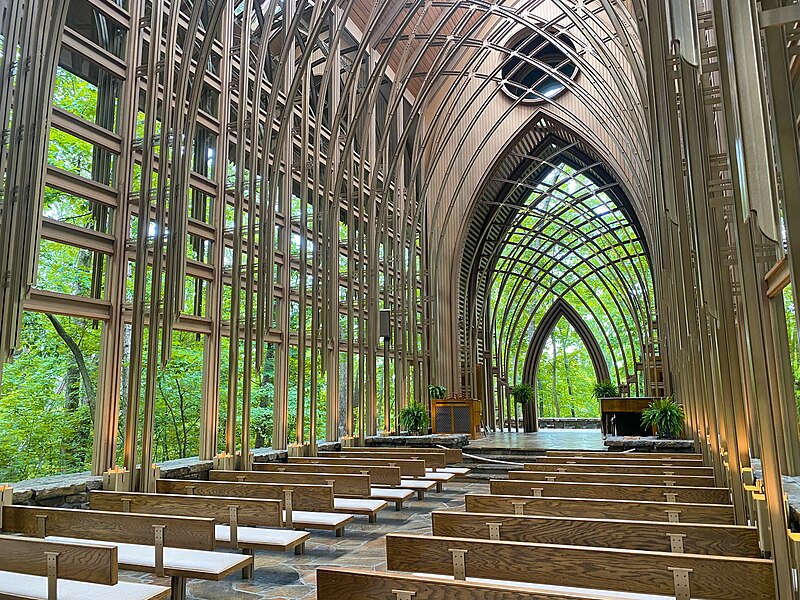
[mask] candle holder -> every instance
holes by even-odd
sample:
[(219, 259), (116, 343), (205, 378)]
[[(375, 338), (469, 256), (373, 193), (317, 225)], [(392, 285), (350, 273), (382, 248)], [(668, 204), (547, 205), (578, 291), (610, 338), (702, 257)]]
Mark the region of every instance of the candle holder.
[(103, 490), (108, 491), (130, 491), (132, 482), (131, 473), (124, 467), (116, 466), (112, 469), (110, 469), (103, 473)]
[(342, 448), (357, 447), (357, 442), (358, 438), (355, 436), (345, 436), (340, 439), (340, 444)]
[(309, 444), (298, 444), (294, 443), (289, 445), (287, 449), (288, 457), (309, 457)]
[(161, 473), (160, 466), (154, 463), (151, 466), (152, 476), (150, 479), (150, 488), (152, 489), (146, 490), (150, 493), (156, 493), (157, 489), (157, 482), (161, 477)]
[(253, 471), (254, 456), (254, 452), (250, 450), (246, 457), (243, 457), (241, 451), (237, 451), (235, 459), (236, 459), (236, 466), (237, 470), (244, 471)]
[(212, 457), (213, 469), (216, 470), (235, 470), (236, 464), (236, 458), (233, 454), (222, 452)]
[(13, 489), (8, 485), (0, 485), (0, 531), (2, 531), (3, 523), (3, 506), (11, 506), (13, 498)]

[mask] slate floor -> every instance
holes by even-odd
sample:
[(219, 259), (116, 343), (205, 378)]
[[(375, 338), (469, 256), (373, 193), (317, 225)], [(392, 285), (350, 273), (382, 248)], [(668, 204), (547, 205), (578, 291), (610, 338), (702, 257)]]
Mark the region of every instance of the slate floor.
[[(244, 581), (236, 574), (221, 582), (190, 581), (188, 585), (188, 598), (198, 600), (238, 599), (245, 600), (286, 600), (313, 599), (316, 595), (316, 567), (325, 565), (375, 569), (385, 569), (385, 551), (383, 536), (391, 532), (431, 534), (431, 510), (463, 508), (465, 493), (488, 493), (488, 484), (454, 481), (446, 485), (443, 494), (428, 493), (423, 501), (409, 501), (403, 511), (395, 511), (392, 505), (380, 513), (377, 524), (369, 524), (366, 517), (358, 517), (347, 527), (344, 538), (336, 538), (332, 532), (313, 531), (303, 556), (296, 556), (292, 553), (259, 552), (255, 556), (255, 572), (252, 581)], [(168, 586), (168, 579), (158, 579), (153, 576), (121, 571), (119, 580), (157, 583)]]

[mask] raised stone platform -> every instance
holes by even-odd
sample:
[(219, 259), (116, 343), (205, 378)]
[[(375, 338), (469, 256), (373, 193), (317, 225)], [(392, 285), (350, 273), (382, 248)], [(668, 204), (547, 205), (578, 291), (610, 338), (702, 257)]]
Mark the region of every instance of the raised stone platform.
[(605, 438), (604, 445), (611, 451), (619, 451), (632, 450), (636, 452), (682, 452), (691, 453), (695, 452), (693, 440), (677, 439), (663, 439), (655, 437), (625, 436), (609, 436)]
[(410, 435), (405, 436), (401, 435), (397, 436), (373, 436), (365, 438), (365, 445), (369, 447), (401, 447), (405, 446), (422, 447), (428, 447), (443, 446), (449, 448), (462, 448), (470, 443), (470, 436), (466, 434), (432, 434), (416, 436)]

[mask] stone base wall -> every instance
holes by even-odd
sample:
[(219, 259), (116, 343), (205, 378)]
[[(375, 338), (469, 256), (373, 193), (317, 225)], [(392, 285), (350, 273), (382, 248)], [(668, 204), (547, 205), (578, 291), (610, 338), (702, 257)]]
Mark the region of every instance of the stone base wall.
[(601, 423), (599, 418), (542, 418), (538, 420), (540, 429), (600, 429)]
[[(60, 475), (23, 481), (11, 484), (14, 491), (13, 504), (53, 507), (74, 508), (88, 508), (89, 491), (102, 489), (102, 476), (92, 476), (88, 471), (79, 474)], [(213, 465), (212, 460), (200, 460), (198, 456), (159, 463), (162, 479), (189, 479), (206, 480)], [(286, 462), (288, 453), (284, 450), (273, 450), (268, 448), (254, 450), (255, 462)], [(326, 449), (337, 449), (338, 443), (324, 446), (332, 446)]]
[(694, 443), (692, 440), (677, 439), (661, 439), (654, 437), (626, 436), (609, 436), (605, 438), (604, 444), (611, 451), (621, 451), (632, 450), (636, 452), (680, 452), (691, 453), (695, 452)]
[(404, 446), (423, 447), (429, 447), (442, 446), (456, 449), (465, 447), (469, 442), (469, 435), (465, 434), (432, 434), (416, 436), (411, 435), (405, 436), (401, 435), (397, 436), (374, 436), (365, 438), (365, 445), (369, 447), (400, 447)]

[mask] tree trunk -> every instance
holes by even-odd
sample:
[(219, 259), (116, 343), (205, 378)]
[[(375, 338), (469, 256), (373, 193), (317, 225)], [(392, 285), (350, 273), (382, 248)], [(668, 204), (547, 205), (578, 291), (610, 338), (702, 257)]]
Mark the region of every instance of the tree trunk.
[(72, 354), (77, 368), (81, 376), (85, 393), (93, 412), (94, 406), (96, 399), (96, 391), (87, 368), (83, 354), (78, 345), (69, 333), (65, 329), (59, 320), (53, 314), (46, 314), (48, 318), (56, 331), (65, 343)]
[(74, 412), (80, 406), (80, 374), (78, 368), (72, 364), (67, 371), (65, 379), (65, 407), (68, 412)]

